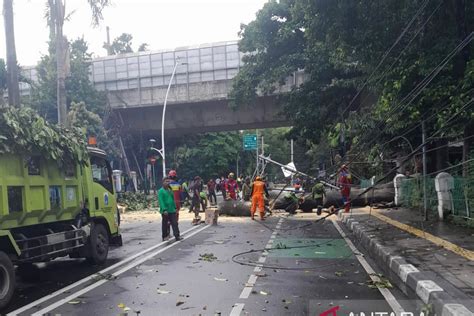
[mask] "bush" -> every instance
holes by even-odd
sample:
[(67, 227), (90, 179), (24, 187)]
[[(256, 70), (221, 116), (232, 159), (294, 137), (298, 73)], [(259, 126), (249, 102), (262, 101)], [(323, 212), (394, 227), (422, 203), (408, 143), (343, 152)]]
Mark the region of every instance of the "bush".
[(118, 204), (123, 204), (128, 206), (128, 210), (133, 211), (135, 211), (147, 208), (149, 204), (147, 198), (145, 194), (140, 192), (135, 193), (131, 192), (127, 192), (120, 194), (117, 200)]

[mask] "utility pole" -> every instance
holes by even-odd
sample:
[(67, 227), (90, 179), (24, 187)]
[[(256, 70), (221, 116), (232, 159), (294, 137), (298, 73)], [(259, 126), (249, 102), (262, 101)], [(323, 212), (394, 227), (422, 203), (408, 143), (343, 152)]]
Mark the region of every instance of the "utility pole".
[(290, 156), (291, 162), (294, 162), (294, 142), (292, 138), (291, 141), (290, 145), (291, 149), (290, 148), (291, 152), (291, 158)]
[(422, 145), (423, 143), (422, 152), (423, 173), (423, 196), (424, 216), (424, 221), (428, 220), (427, 207), (428, 207), (427, 198), (426, 176), (427, 175), (426, 156), (426, 138), (425, 121), (423, 120), (421, 125), (422, 127)]
[(259, 141), (259, 137), (258, 128), (256, 131), (256, 171), (255, 175), (258, 175), (259, 169), (259, 147), (258, 145)]
[(63, 26), (65, 14), (65, 9), (63, 5), (62, 0), (56, 0), (55, 6), (56, 14), (56, 54), (57, 76), (57, 102), (58, 124), (66, 126), (67, 124), (67, 115), (66, 92), (65, 82), (66, 78), (66, 69), (65, 65), (67, 56), (66, 55), (67, 43), (63, 35)]
[(5, 31), (7, 62), (7, 78), (8, 98), (8, 102), (10, 106), (16, 107), (20, 107), (20, 100), (18, 76), (18, 68), (17, 63), (15, 42), (14, 27), (13, 0), (4, 0), (3, 5), (3, 10)]
[(236, 166), (236, 175), (238, 178), (239, 172), (239, 155), (237, 155)]
[(110, 40), (110, 30), (109, 26), (106, 26), (106, 35), (107, 51), (107, 55), (112, 55), (111, 45)]

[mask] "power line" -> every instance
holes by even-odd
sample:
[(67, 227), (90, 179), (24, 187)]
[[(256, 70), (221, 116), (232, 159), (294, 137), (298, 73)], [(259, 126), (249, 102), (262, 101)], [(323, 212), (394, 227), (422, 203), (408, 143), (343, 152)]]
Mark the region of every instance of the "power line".
[(366, 80), (363, 85), (352, 99), (349, 104), (343, 112), (342, 117), (355, 101), (360, 94), (364, 89), (377, 71), (391, 52), (400, 41), (411, 26), (421, 13), (422, 13), (429, 1), (430, 0), (426, 0), (420, 7), (416, 13), (402, 31), (397, 38), (390, 48), (383, 54), (382, 58), (379, 62), (376, 67), (370, 75)]

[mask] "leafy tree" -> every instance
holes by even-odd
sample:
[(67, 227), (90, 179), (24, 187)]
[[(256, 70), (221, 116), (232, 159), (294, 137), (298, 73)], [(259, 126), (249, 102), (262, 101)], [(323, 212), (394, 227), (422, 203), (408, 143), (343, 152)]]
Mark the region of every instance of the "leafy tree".
[(92, 57), (92, 54), (88, 52), (88, 46), (86, 42), (83, 38), (79, 38), (71, 43), (70, 74), (66, 81), (67, 97), (67, 104), (83, 102), (87, 105), (88, 109), (101, 117), (104, 116), (107, 101), (105, 93), (100, 91), (96, 90), (90, 79), (90, 61)]
[[(90, 71), (89, 64), (92, 55), (88, 51), (87, 43), (82, 39), (77, 39), (70, 44), (71, 48), (71, 68), (70, 75), (66, 81), (66, 86), (67, 104), (82, 102), (87, 104), (88, 109), (101, 116), (105, 115), (106, 97), (104, 93), (96, 90), (89, 78)], [(54, 53), (42, 57), (40, 62), (37, 67), (38, 81), (32, 88), (32, 93), (28, 104), (49, 121), (57, 122), (56, 93), (56, 66)]]
[(147, 43), (143, 43), (139, 46), (138, 51), (138, 52), (142, 52), (150, 50), (149, 49), (149, 44)]
[[(293, 123), (292, 136), (309, 140), (314, 144), (329, 142), (330, 146), (343, 154), (348, 150), (350, 155), (363, 151), (362, 157), (369, 159), (377, 150), (377, 144), (385, 150), (399, 151), (403, 140), (391, 142), (385, 146), (381, 146), (436, 111), (443, 110), (429, 122), (428, 135), (439, 130), (439, 136), (460, 138), (473, 135), (474, 118), (471, 110), (461, 107), (472, 98), (472, 45), (467, 45), (448, 62), (428, 86), (412, 99), (404, 99), (426, 76), (430, 74), (453, 49), (474, 30), (474, 3), (461, 1), (426, 2), (422, 1), (392, 0), (381, 2), (360, 1), (298, 0), (268, 1), (258, 13), (254, 21), (241, 27), (240, 50), (245, 53), (244, 65), (235, 79), (231, 96), (235, 107), (251, 105), (258, 94), (271, 94), (297, 70), (304, 69), (306, 81), (285, 95), (279, 96), (278, 100)], [(405, 135), (415, 145), (420, 143), (419, 128)], [(389, 55), (385, 54), (407, 25), (406, 31)], [(451, 119), (455, 113), (459, 113), (454, 127)], [(409, 23), (418, 10), (422, 13)], [(365, 89), (358, 95), (358, 89), (365, 85)]]
[[(69, 50), (67, 38), (63, 34), (63, 28), (64, 22), (70, 19), (71, 14), (66, 16), (65, 2), (62, 0), (48, 0), (46, 3), (46, 11), (45, 16), (50, 32), (50, 48), (49, 52), (52, 56), (54, 46), (56, 59), (57, 98), (58, 116), (58, 123), (65, 125), (67, 125), (67, 121), (66, 119), (67, 113), (66, 78), (68, 74), (68, 52)], [(104, 8), (111, 4), (111, 0), (87, 0), (92, 13), (92, 25), (97, 26), (103, 17), (102, 13)]]
[[(114, 55), (117, 54), (122, 54), (135, 52), (134, 51), (132, 47), (133, 36), (131, 34), (127, 33), (122, 33), (121, 35), (115, 38), (109, 48), (109, 44), (104, 42), (103, 46), (109, 53)], [(140, 52), (147, 51), (149, 45), (146, 43), (141, 43), (138, 48), (138, 52)]]
[(70, 122), (70, 126), (83, 130), (84, 134), (88, 137), (96, 137), (98, 147), (105, 150), (110, 157), (115, 158), (119, 157), (120, 155), (115, 144), (115, 135), (108, 135), (108, 133), (105, 129), (101, 117), (97, 114), (89, 110), (84, 102), (75, 103), (73, 100), (68, 115), (68, 121)]
[[(122, 33), (121, 35), (114, 39), (111, 45), (110, 50), (113, 54), (122, 54), (129, 53), (133, 52), (132, 46), (132, 42), (133, 36), (130, 34), (126, 33)], [(104, 43), (104, 48), (107, 48), (107, 43)]]

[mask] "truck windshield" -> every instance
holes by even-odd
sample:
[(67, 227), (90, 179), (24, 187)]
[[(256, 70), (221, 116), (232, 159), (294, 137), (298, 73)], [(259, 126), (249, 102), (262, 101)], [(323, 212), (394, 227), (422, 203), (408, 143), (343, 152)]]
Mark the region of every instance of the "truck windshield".
[(95, 156), (91, 156), (91, 165), (93, 178), (94, 182), (98, 183), (106, 189), (112, 193), (113, 193), (112, 174), (110, 166), (107, 160), (103, 158)]

